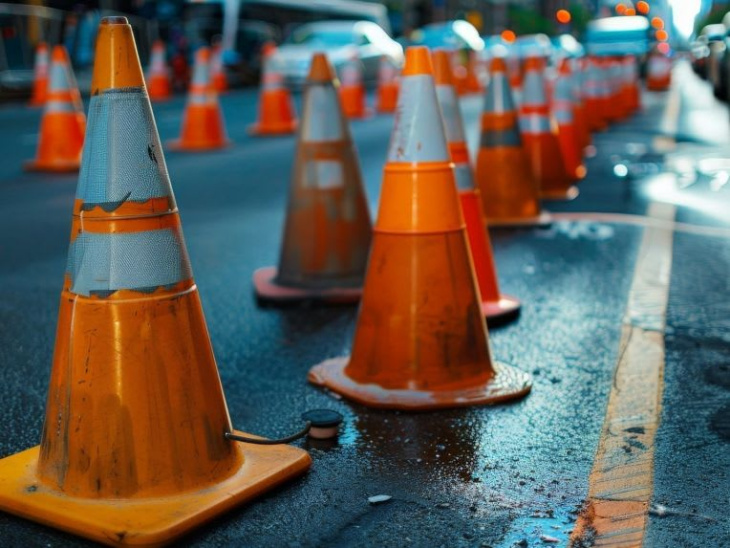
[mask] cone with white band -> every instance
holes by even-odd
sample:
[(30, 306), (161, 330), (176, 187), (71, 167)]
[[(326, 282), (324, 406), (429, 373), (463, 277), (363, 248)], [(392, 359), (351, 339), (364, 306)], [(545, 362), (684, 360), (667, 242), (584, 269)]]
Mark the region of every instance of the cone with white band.
[(34, 68), (34, 80), (32, 94), (31, 98), (29, 102), (29, 106), (43, 106), (46, 102), (48, 87), (49, 59), (49, 49), (46, 43), (42, 42), (37, 45)]
[(74, 207), (70, 248), (60, 308), (44, 428), (39, 446), (0, 460), (0, 509), (108, 545), (167, 545), (195, 527), (307, 470), (311, 460), (303, 450), (288, 446), (242, 446), (224, 436), (233, 431), (183, 237), (180, 222), (132, 34), (125, 17), (102, 18), (97, 40), (88, 133)]
[(561, 61), (557, 78), (555, 82), (552, 101), (552, 111), (558, 126), (558, 138), (565, 167), (570, 177), (576, 181), (582, 179), (586, 176), (586, 168), (583, 162), (583, 148), (576, 115), (575, 101), (570, 60), (566, 58)]
[(418, 410), (496, 403), (524, 396), (531, 389), (531, 377), (515, 368), (494, 362), (491, 357), (486, 327), (481, 314), (479, 292), (474, 276), (465, 227), (436, 94), (429, 50), (424, 47), (411, 47), (407, 51), (394, 127), (385, 168), (380, 205), (351, 356), (326, 361), (310, 370), (309, 380), (365, 405), (383, 408)]
[(303, 99), (303, 110), (279, 264), (278, 268), (270, 267), (257, 270), (253, 278), (257, 296), (263, 300), (282, 302), (317, 300), (333, 302), (356, 302), (360, 298), (372, 231), (370, 217), (356, 153), (334, 84), (334, 74), (324, 53), (316, 53), (313, 57)]
[(343, 65), (340, 74), (340, 84), (339, 93), (343, 111), (348, 118), (357, 119), (361, 119), (370, 116), (371, 112), (367, 109), (365, 88), (363, 83), (362, 64), (357, 50), (352, 51)]
[(646, 82), (648, 91), (667, 91), (671, 85), (671, 76), (672, 64), (670, 58), (655, 49), (649, 56), (647, 64), (647, 71)]
[(221, 43), (215, 43), (211, 48), (211, 87), (219, 94), (227, 92), (229, 88), (227, 75), (223, 61), (223, 49)]
[(276, 47), (273, 43), (265, 43), (262, 49), (262, 70), (258, 109), (258, 119), (249, 129), (250, 134), (258, 136), (271, 136), (286, 135), (294, 133), (297, 127), (297, 119), (291, 95), (285, 84), (283, 75), (279, 69), (279, 60)]
[(598, 59), (594, 56), (583, 59), (585, 84), (584, 87), (584, 93), (588, 125), (591, 132), (602, 131), (607, 128), (607, 122), (604, 116), (605, 105), (604, 102), (604, 91), (602, 81), (602, 72), (600, 69)]
[(163, 40), (156, 40), (152, 47), (149, 69), (146, 78), (147, 87), (150, 99), (154, 101), (163, 101), (171, 98), (172, 94), (171, 88), (170, 71), (166, 61), (166, 49)]
[(379, 63), (378, 80), (377, 101), (376, 110), (380, 113), (391, 113), (395, 111), (397, 105), (398, 91), (399, 87), (398, 80), (398, 70), (389, 56), (381, 55)]

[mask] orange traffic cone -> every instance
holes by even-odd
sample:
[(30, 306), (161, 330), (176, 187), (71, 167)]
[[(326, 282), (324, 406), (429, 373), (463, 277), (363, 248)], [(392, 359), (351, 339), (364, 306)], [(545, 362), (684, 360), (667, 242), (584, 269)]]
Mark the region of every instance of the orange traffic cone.
[(40, 445), (0, 460), (0, 509), (106, 544), (117, 545), (164, 545), (238, 504), (248, 501), (309, 468), (310, 459), (306, 452), (290, 446), (239, 445), (225, 436), (233, 431), (181, 229), (181, 225), (135, 47), (132, 30), (123, 16), (102, 18), (97, 40), (88, 135), (74, 208), (68, 266), (61, 301), (45, 421)]
[(630, 56), (625, 57), (624, 62), (627, 66), (627, 77), (630, 89), (629, 94), (630, 99), (629, 102), (632, 114), (638, 111), (641, 109), (641, 99), (640, 80), (638, 62), (635, 56), (628, 55)]
[(220, 94), (228, 91), (229, 86), (222, 55), (223, 51), (221, 44), (217, 43), (212, 46), (211, 57), (211, 85), (216, 92)]
[(34, 81), (31, 99), (28, 106), (41, 106), (45, 104), (47, 96), (49, 61), (49, 51), (46, 43), (42, 42), (37, 45), (36, 52), (34, 70)]
[(384, 174), (379, 215), (375, 229), (351, 357), (328, 360), (310, 370), (309, 380), (368, 406), (412, 410), (420, 410), (494, 403), (519, 397), (528, 393), (531, 387), (531, 376), (516, 369), (492, 361), (485, 324), (481, 316), (479, 291), (474, 278), (468, 242), (436, 95), (429, 52), (426, 47), (411, 47), (407, 51), (394, 127)]
[(42, 118), (36, 158), (24, 165), (25, 169), (31, 171), (45, 171), (54, 172), (75, 171), (79, 169), (85, 129), (85, 117), (79, 91), (68, 58), (67, 52), (63, 46), (55, 46), (53, 49), (47, 98)]
[(569, 200), (578, 196), (578, 189), (571, 185), (576, 175), (568, 173), (561, 151), (557, 122), (551, 114), (546, 95), (543, 73), (545, 60), (541, 57), (532, 56), (527, 58), (525, 65), (524, 92), (523, 102), (520, 108), (520, 119), (524, 144), (529, 154), (534, 175), (540, 187), (541, 198), (551, 200)]
[(558, 77), (555, 82), (552, 104), (553, 113), (558, 125), (558, 135), (560, 147), (564, 162), (565, 168), (572, 179), (577, 180), (583, 179), (586, 174), (586, 169), (583, 163), (583, 149), (580, 136), (580, 132), (576, 122), (575, 103), (573, 92), (572, 74), (570, 67), (570, 60), (566, 58), (560, 64)]
[(353, 51), (344, 64), (341, 73), (341, 84), (339, 91), (342, 107), (345, 115), (349, 118), (359, 119), (367, 117), (370, 113), (366, 107), (366, 94), (362, 78), (362, 71), (361, 62), (357, 51)]
[(151, 55), (149, 70), (146, 76), (148, 91), (151, 100), (156, 101), (168, 100), (172, 95), (171, 91), (170, 72), (166, 62), (165, 43), (160, 40), (156, 40), (153, 45)]
[(259, 298), (273, 301), (322, 300), (334, 302), (355, 302), (360, 298), (372, 231), (370, 218), (356, 154), (347, 122), (342, 112), (334, 84), (334, 74), (324, 53), (316, 53), (313, 58), (303, 99), (303, 111), (293, 178), (291, 182), (286, 224), (278, 269), (271, 267), (257, 270), (254, 274), (254, 285)]
[(584, 60), (584, 67), (585, 81), (584, 92), (588, 126), (591, 132), (602, 131), (607, 128), (607, 122), (604, 116), (605, 107), (604, 94), (604, 87), (602, 81), (602, 73), (599, 66), (599, 60), (595, 57), (591, 57)]
[(481, 299), (481, 311), (488, 320), (497, 321), (507, 320), (514, 317), (519, 313), (520, 303), (517, 299), (500, 293), (490, 240), (486, 227), (486, 219), (479, 190), (475, 186), (457, 95), (453, 85), (453, 74), (449, 53), (444, 50), (436, 50), (433, 55), (433, 66), (437, 97), (443, 118), (447, 143), (451, 159), (454, 164), (454, 172), (467, 231), (468, 239)]
[(170, 150), (191, 151), (203, 151), (224, 148), (230, 144), (226, 134), (224, 120), (216, 92), (211, 88), (209, 71), (210, 61), (210, 50), (206, 47), (196, 50), (193, 77), (188, 94), (187, 104), (184, 112), (180, 138), (169, 145)]
[(586, 103), (586, 96), (584, 88), (584, 74), (582, 68), (582, 59), (574, 59), (570, 68), (572, 72), (572, 78), (571, 78), (574, 102), (575, 124), (579, 139), (581, 155), (583, 155), (586, 148), (592, 145), (592, 137), (589, 125), (587, 108)]
[(608, 100), (606, 104), (606, 108), (605, 115), (610, 124), (620, 121), (624, 116), (620, 91), (621, 87), (620, 80), (621, 80), (620, 67), (614, 58), (606, 58), (604, 62), (603, 68), (607, 83), (608, 91)]
[(290, 92), (284, 84), (284, 79), (278, 67), (278, 61), (276, 55), (276, 46), (272, 43), (266, 43), (262, 50), (262, 60), (263, 66), (261, 80), (261, 89), (259, 97), (258, 116), (257, 122), (248, 129), (251, 134), (261, 136), (270, 136), (290, 134), (296, 132), (297, 122), (294, 107)]
[(397, 69), (388, 56), (384, 55), (380, 57), (378, 77), (377, 106), (376, 108), (379, 113), (391, 113), (395, 111), (397, 103), (399, 85), (398, 84), (398, 76)]
[(668, 57), (655, 49), (649, 56), (647, 66), (647, 74), (646, 81), (648, 91), (667, 91), (671, 85), (671, 75), (672, 65), (671, 61)]
[(507, 74), (507, 66), (504, 59), (495, 56), (490, 65), (490, 83), (487, 89), (481, 121), (481, 134), (476, 166), (476, 180), (480, 190), (488, 226), (544, 224), (549, 221), (549, 215), (540, 213), (539, 190), (531, 169), (529, 156), (523, 147), (518, 125), (518, 120)]

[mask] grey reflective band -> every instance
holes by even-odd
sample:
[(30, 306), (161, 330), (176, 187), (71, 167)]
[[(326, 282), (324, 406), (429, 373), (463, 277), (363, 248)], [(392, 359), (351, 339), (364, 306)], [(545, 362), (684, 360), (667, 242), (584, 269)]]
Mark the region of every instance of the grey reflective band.
[(63, 64), (56, 62), (51, 64), (49, 77), (48, 92), (63, 91), (67, 91), (69, 88), (69, 84), (66, 69)]
[(190, 92), (188, 98), (188, 103), (198, 105), (204, 105), (209, 103), (208, 93), (204, 92)]
[(510, 87), (507, 79), (503, 73), (494, 74), (492, 81), (489, 86), (487, 92), (484, 105), (484, 112), (493, 113), (502, 113), (514, 111), (514, 103)]
[(462, 190), (473, 190), (475, 187), (472, 170), (470, 164), (454, 164), (454, 172), (457, 189)]
[(301, 139), (306, 142), (325, 142), (340, 141), (346, 137), (346, 128), (339, 112), (339, 100), (335, 89), (331, 82), (306, 84), (304, 95), (303, 118), (301, 124)]
[(513, 147), (519, 147), (521, 144), (521, 137), (516, 127), (505, 130), (490, 130), (482, 132), (480, 138), (480, 148)]
[(554, 114), (557, 123), (561, 125), (570, 124), (573, 122), (573, 114), (571, 110), (560, 109), (555, 111)]
[(79, 295), (88, 296), (96, 295), (103, 297), (122, 289), (146, 292), (151, 292), (161, 287), (168, 287), (192, 278), (192, 272), (181, 233), (176, 229), (164, 229), (160, 230), (128, 233), (105, 234), (84, 232), (71, 243), (68, 256), (67, 272), (71, 280), (71, 292)]
[(97, 205), (121, 204), (126, 201), (142, 203), (154, 198), (168, 197), (171, 209), (174, 209), (174, 200), (160, 141), (155, 125), (148, 97), (143, 88), (124, 88), (103, 91), (90, 99), (87, 130), (76, 197), (88, 208)]
[(65, 101), (51, 100), (47, 100), (45, 107), (45, 112), (75, 112), (74, 106), (71, 102)]
[(537, 114), (520, 115), (520, 126), (522, 133), (531, 134), (541, 134), (550, 132), (550, 122), (548, 116)]

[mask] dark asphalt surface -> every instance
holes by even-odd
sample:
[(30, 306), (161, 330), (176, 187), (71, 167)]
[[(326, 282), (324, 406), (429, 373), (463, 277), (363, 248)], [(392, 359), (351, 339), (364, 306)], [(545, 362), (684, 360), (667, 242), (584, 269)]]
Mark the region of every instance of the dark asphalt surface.
[[(222, 98), (233, 148), (203, 155), (166, 154), (167, 161), (232, 420), (238, 429), (274, 438), (299, 428), (298, 415), (309, 408), (331, 407), (346, 416), (338, 443), (299, 442), (313, 454), (312, 471), (248, 506), (236, 509), (185, 539), (185, 546), (485, 546), (508, 548), (525, 539), (527, 546), (544, 546), (540, 534), (556, 537), (564, 546), (586, 493), (618, 351), (620, 330), (642, 227), (592, 222), (557, 222), (545, 229), (494, 230), (492, 236), (503, 291), (523, 300), (520, 320), (490, 332), (494, 356), (534, 374), (534, 392), (524, 400), (509, 405), (420, 414), (375, 411), (339, 400), (305, 383), (309, 366), (349, 351), (356, 311), (353, 307), (258, 308), (251, 287), (251, 272), (277, 260), (295, 139), (253, 139), (245, 131), (255, 117), (255, 91), (241, 91)], [(662, 423), (657, 437), (654, 502), (668, 509), (650, 520), (645, 547), (730, 546), (726, 509), (730, 501), (730, 300), (730, 239), (676, 233), (666, 341), (666, 377)], [(22, 173), (21, 161), (32, 157), (40, 114), (15, 104), (0, 107), (0, 290), (0, 420), (4, 424), (1, 457), (39, 443), (77, 177)], [(648, 94), (642, 115), (596, 137), (597, 156), (589, 161), (589, 175), (576, 202), (548, 205), (552, 211), (596, 211), (644, 214), (650, 199), (677, 202), (679, 222), (730, 227), (730, 184), (714, 191), (707, 176), (671, 192), (647, 179), (616, 177), (613, 165), (624, 163), (636, 174), (676, 167), (678, 158), (694, 162), (704, 155), (728, 155), (728, 112), (681, 66), (681, 108), (677, 149), (666, 158), (652, 151), (652, 141), (665, 131), (661, 120), (667, 94)], [(374, 215), (392, 117), (383, 116), (351, 124)], [(0, 517), (0, 544), (7, 546), (85, 546), (87, 542), (2, 513)], [(176, 137), (184, 98), (154, 106), (162, 141)], [(479, 98), (468, 98), (463, 106), (470, 138), (476, 140)], [(393, 499), (371, 506), (366, 498), (382, 493)]]

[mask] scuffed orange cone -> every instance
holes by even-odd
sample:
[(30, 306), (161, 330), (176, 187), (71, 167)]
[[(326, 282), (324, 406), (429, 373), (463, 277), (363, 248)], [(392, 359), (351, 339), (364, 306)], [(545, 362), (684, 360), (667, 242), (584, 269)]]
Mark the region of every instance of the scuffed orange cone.
[(160, 39), (154, 42), (152, 49), (149, 70), (146, 79), (149, 96), (152, 101), (161, 101), (169, 99), (172, 95), (171, 91), (170, 72), (166, 62), (165, 45)]
[(490, 83), (486, 93), (481, 121), (480, 143), (476, 166), (476, 180), (482, 199), (488, 226), (502, 226), (544, 224), (549, 221), (549, 216), (540, 212), (539, 190), (531, 169), (530, 159), (523, 145), (518, 126), (518, 120), (507, 74), (507, 66), (503, 58), (493, 58), (490, 67)]
[(163, 545), (172, 542), (195, 527), (307, 470), (311, 460), (305, 451), (289, 446), (243, 446), (226, 438), (232, 427), (182, 233), (180, 222), (131, 31), (124, 17), (103, 18), (97, 40), (87, 139), (74, 208), (69, 256), (62, 295), (44, 427), (40, 445), (0, 460), (0, 509), (109, 545)]
[(575, 180), (583, 179), (586, 175), (586, 169), (583, 163), (583, 157), (580, 131), (576, 119), (575, 100), (573, 92), (572, 72), (570, 66), (570, 60), (566, 58), (560, 64), (558, 77), (555, 83), (552, 104), (552, 110), (558, 126), (558, 137), (565, 168), (570, 176)]
[(542, 199), (569, 200), (578, 196), (578, 189), (572, 185), (576, 175), (568, 173), (561, 150), (557, 123), (551, 113), (546, 94), (543, 74), (545, 61), (542, 57), (532, 56), (527, 58), (525, 65), (524, 95), (520, 110), (520, 120), (524, 145), (530, 157), (533, 173), (539, 185)]
[(189, 151), (193, 152), (219, 149), (228, 146), (229, 142), (226, 134), (225, 125), (217, 94), (212, 88), (210, 82), (210, 50), (204, 47), (197, 50), (195, 57), (195, 63), (193, 77), (188, 94), (187, 102), (183, 118), (180, 139), (169, 144), (171, 150)]
[(36, 158), (25, 164), (25, 170), (56, 172), (75, 171), (79, 169), (86, 125), (81, 99), (65, 48), (60, 45), (53, 48), (47, 99), (44, 108), (40, 131)]
[(366, 106), (366, 94), (363, 82), (361, 61), (357, 51), (353, 51), (343, 66), (341, 73), (339, 93), (344, 114), (349, 118), (356, 119), (364, 118), (371, 115)]
[(521, 397), (531, 389), (531, 376), (514, 368), (492, 361), (486, 328), (481, 313), (479, 293), (473, 274), (468, 242), (436, 95), (429, 52), (426, 47), (411, 47), (407, 51), (394, 127), (384, 174), (379, 215), (375, 229), (351, 357), (326, 360), (309, 371), (309, 380), (365, 405), (383, 408), (420, 410), (494, 403)]
[(254, 285), (258, 298), (274, 301), (320, 300), (334, 302), (355, 302), (360, 298), (372, 231), (370, 218), (356, 154), (347, 122), (342, 112), (334, 84), (334, 74), (324, 53), (316, 53), (313, 58), (303, 100), (303, 113), (291, 186), (279, 266), (260, 269), (254, 273)]
[(454, 164), (454, 173), (466, 226), (469, 244), (474, 266), (475, 275), (479, 289), (482, 313), (488, 319), (496, 322), (514, 318), (519, 313), (520, 303), (517, 299), (500, 293), (495, 265), (480, 193), (475, 184), (467, 146), (457, 95), (453, 85), (453, 74), (448, 51), (438, 50), (433, 53), (434, 76), (437, 96), (443, 118), (446, 138), (451, 159)]
[(389, 57), (384, 55), (380, 57), (378, 77), (377, 104), (376, 108), (379, 113), (390, 113), (395, 111), (397, 103), (399, 85), (398, 84), (398, 72)]
[(228, 79), (226, 73), (222, 55), (223, 51), (221, 44), (218, 43), (212, 46), (211, 57), (211, 85), (218, 94), (227, 92), (229, 88), (228, 83)]
[(49, 50), (46, 43), (40, 42), (37, 47), (36, 52), (34, 70), (34, 80), (32, 94), (31, 98), (29, 102), (29, 106), (42, 106), (46, 103), (48, 83), (49, 61)]
[(296, 131), (297, 121), (291, 94), (285, 85), (283, 76), (278, 67), (278, 61), (276, 55), (276, 46), (272, 43), (268, 43), (263, 46), (262, 57), (263, 67), (262, 71), (258, 110), (258, 121), (249, 128), (249, 132), (253, 135), (264, 136), (271, 136), (291, 134)]

